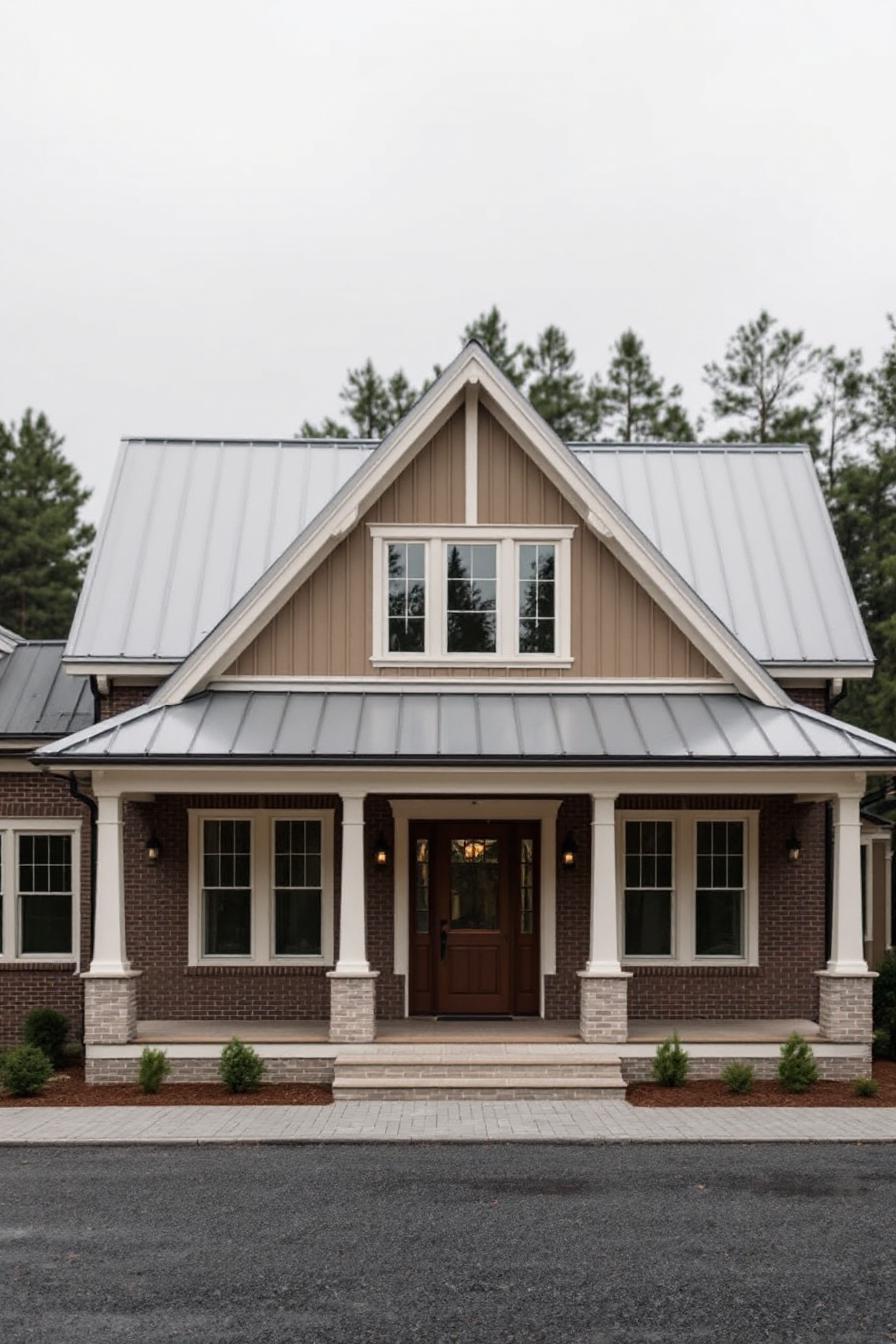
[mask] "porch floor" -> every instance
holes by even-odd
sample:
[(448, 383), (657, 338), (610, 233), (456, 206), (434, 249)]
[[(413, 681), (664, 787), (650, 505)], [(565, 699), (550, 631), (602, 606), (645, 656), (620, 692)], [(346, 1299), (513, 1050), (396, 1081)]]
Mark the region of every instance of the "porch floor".
[[(581, 1045), (577, 1021), (523, 1018), (489, 1021), (446, 1021), (429, 1018), (412, 1018), (397, 1020), (380, 1020), (376, 1022), (377, 1044), (473, 1044), (480, 1043)], [(235, 1036), (249, 1043), (328, 1044), (330, 1023), (326, 1020), (261, 1021), (255, 1020), (146, 1020), (138, 1023), (136, 1044), (219, 1044)], [(683, 1043), (780, 1043), (794, 1031), (811, 1040), (818, 1037), (818, 1023), (800, 1019), (662, 1020), (630, 1019), (628, 1041), (652, 1045), (676, 1031)]]

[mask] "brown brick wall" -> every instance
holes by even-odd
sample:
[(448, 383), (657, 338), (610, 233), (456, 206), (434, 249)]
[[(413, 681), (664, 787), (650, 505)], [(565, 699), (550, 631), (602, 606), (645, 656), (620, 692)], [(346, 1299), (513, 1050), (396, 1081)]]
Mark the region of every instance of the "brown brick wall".
[[(72, 1038), (80, 1040), (82, 1031), (82, 991), (76, 968), (69, 963), (34, 963), (0, 962), (0, 1047), (20, 1041), (23, 1019), (35, 1007), (54, 1007), (70, 1019)], [(0, 816), (8, 818), (28, 817), (43, 818), (77, 818), (82, 820), (80, 861), (81, 883), (80, 901), (81, 961), (85, 967), (89, 959), (91, 826), (89, 810), (70, 796), (66, 779), (23, 771), (12, 773), (0, 773)]]
[(787, 694), (797, 703), (822, 713), (828, 713), (828, 691), (826, 687), (811, 688), (807, 687), (793, 687), (787, 689)]
[(118, 685), (113, 683), (110, 689), (109, 694), (100, 698), (100, 709), (99, 718), (103, 720), (137, 707), (145, 703), (154, 692), (156, 686), (140, 686)]

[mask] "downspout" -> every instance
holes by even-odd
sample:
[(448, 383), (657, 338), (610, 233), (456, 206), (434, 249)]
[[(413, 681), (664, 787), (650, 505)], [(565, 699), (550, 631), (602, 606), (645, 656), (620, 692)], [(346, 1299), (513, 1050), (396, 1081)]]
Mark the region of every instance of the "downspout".
[[(95, 799), (81, 790), (78, 784), (76, 776), (73, 771), (68, 777), (70, 795), (86, 807), (90, 815), (90, 898), (89, 945), (92, 960), (94, 950), (96, 913), (97, 840), (97, 825), (98, 807)], [(82, 1046), (85, 1045), (82, 1014)]]

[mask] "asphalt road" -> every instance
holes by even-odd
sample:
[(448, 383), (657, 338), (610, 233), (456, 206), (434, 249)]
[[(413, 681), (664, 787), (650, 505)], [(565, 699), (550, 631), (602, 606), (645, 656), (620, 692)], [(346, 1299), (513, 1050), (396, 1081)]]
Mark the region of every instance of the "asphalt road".
[(300, 1341), (565, 1341), (869, 1341), (896, 1341), (895, 1147), (882, 1146), (347, 1146), (0, 1149), (0, 1342), (199, 1341), (206, 1344)]

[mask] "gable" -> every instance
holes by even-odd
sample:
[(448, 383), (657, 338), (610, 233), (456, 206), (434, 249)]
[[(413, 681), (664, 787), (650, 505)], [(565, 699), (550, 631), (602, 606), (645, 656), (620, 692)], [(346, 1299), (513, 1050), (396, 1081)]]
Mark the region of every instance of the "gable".
[[(477, 461), (477, 522), (496, 525), (563, 525), (575, 528), (571, 544), (571, 666), (510, 666), (497, 660), (487, 668), (477, 667), (476, 676), (696, 679), (717, 678), (720, 674), (587, 525), (585, 519), (481, 403), (478, 408)], [(470, 667), (371, 666), (374, 647), (373, 552), (370, 524), (462, 524), (465, 520), (465, 426), (462, 408), (431, 438), (352, 529), (223, 674), (244, 677), (267, 676), (350, 677), (419, 675), (469, 677)]]

